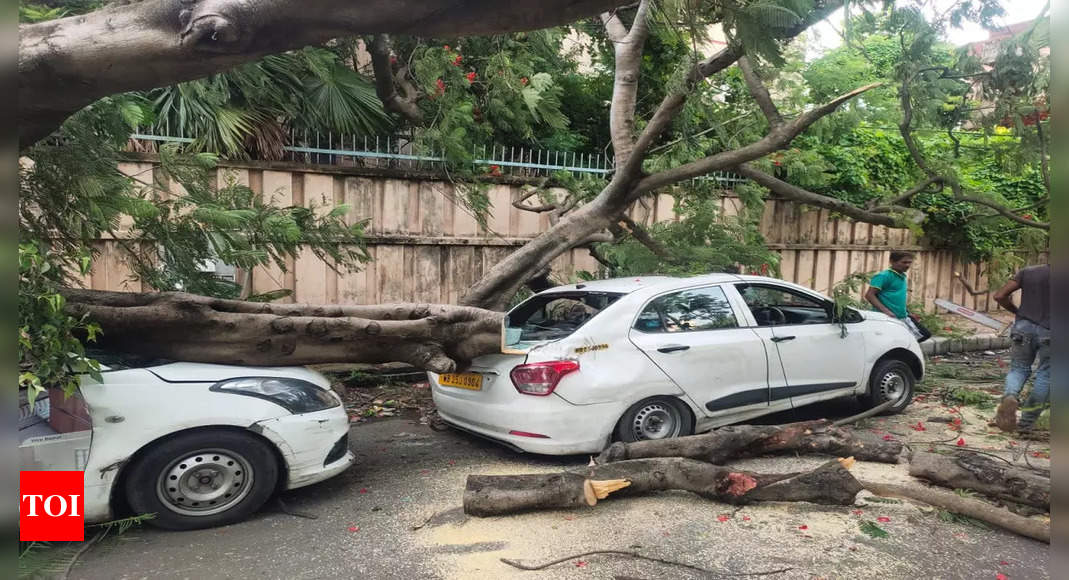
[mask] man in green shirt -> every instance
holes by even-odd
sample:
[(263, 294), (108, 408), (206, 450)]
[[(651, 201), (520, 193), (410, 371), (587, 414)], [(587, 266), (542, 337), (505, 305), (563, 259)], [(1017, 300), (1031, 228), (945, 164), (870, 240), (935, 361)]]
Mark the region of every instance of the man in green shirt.
[(917, 316), (909, 313), (907, 309), (908, 281), (906, 274), (915, 260), (915, 255), (905, 251), (892, 251), (890, 255), (891, 267), (873, 276), (869, 283), (869, 287), (864, 298), (872, 305), (874, 309), (900, 321), (907, 326), (916, 337), (921, 340), (926, 338), (925, 334), (916, 324)]

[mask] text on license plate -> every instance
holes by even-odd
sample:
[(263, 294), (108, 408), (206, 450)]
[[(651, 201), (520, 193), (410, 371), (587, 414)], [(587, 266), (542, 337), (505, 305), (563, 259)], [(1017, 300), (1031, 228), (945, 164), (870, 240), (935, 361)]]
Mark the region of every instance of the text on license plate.
[(439, 383), (443, 386), (447, 386), (461, 388), (471, 390), (481, 390), (482, 382), (483, 378), (481, 374), (473, 373), (447, 373), (439, 376)]

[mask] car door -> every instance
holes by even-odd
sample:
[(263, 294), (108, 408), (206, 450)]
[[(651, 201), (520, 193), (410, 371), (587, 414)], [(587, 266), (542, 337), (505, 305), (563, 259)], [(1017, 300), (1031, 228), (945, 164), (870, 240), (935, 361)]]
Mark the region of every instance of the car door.
[(749, 411), (766, 411), (769, 405), (768, 360), (764, 343), (751, 328), (745, 328), (722, 287), (708, 286), (670, 292), (653, 298), (641, 310), (630, 332), (630, 340), (641, 350), (702, 408), (709, 417)]
[(863, 335), (833, 321), (833, 306), (831, 302), (818, 296), (785, 286), (769, 283), (740, 283), (735, 286), (750, 311), (761, 337), (771, 345), (782, 366), (786, 382), (786, 386), (772, 389), (771, 397), (772, 401), (789, 398), (793, 406), (797, 407), (818, 401), (852, 394), (863, 381), (865, 362), (865, 343)]

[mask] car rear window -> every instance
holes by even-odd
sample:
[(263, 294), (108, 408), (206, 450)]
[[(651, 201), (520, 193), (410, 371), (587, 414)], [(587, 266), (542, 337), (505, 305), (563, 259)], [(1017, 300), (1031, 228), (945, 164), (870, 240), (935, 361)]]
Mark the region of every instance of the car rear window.
[(603, 310), (620, 298), (624, 294), (601, 292), (572, 292), (536, 295), (513, 309), (506, 318), (507, 344), (515, 344), (519, 342), (534, 342), (560, 339), (568, 336)]

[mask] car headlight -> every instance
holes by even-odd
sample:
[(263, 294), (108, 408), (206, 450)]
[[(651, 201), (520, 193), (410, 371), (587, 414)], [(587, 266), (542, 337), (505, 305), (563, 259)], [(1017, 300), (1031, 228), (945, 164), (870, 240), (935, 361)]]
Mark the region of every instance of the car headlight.
[(244, 377), (225, 380), (217, 383), (210, 387), (211, 391), (251, 396), (267, 400), (277, 404), (296, 414), (318, 411), (341, 405), (341, 400), (332, 390), (324, 389), (304, 380), (284, 377)]

